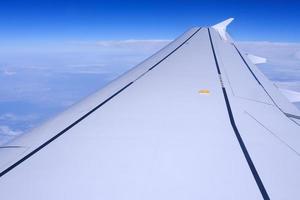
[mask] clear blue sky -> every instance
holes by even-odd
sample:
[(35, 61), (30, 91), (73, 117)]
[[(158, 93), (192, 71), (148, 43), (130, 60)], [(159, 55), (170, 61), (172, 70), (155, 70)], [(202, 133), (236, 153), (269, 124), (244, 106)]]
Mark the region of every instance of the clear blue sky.
[(5, 46), (22, 44), (29, 45), (55, 41), (99, 40), (130, 39), (173, 39), (191, 26), (210, 25), (220, 21), (229, 17), (234, 17), (236, 20), (230, 28), (233, 37), (237, 40), (261, 40), (291, 42), (300, 42), (300, 28), (299, 24), (300, 16), (300, 1), (285, 0), (261, 1), (257, 0), (239, 1), (230, 0), (224, 1), (218, 1), (214, 0), (206, 1), (182, 0), (158, 1), (154, 0), (150, 1), (121, 1), (111, 0), (107, 1), (85, 0), (3, 0), (0, 4), (0, 43)]

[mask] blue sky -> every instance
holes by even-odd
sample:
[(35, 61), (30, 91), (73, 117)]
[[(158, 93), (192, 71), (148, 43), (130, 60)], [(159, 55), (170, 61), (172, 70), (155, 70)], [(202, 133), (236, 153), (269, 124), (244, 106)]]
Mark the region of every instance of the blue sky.
[(243, 1), (231, 0), (224, 1), (210, 0), (203, 1), (185, 0), (159, 1), (155, 0), (149, 1), (126, 0), (122, 1), (111, 0), (107, 1), (85, 0), (69, 0), (65, 1), (51, 0), (3, 0), (0, 4), (0, 42), (6, 45), (17, 46), (22, 44), (26, 45), (43, 44), (55, 42), (78, 40), (115, 39), (126, 39), (130, 38), (141, 39), (157, 38), (168, 39), (172, 39), (191, 26), (210, 25), (230, 17), (235, 17), (237, 20), (231, 27), (234, 37), (238, 40), (257, 40), (282, 41), (298, 42), (300, 31), (299, 23), (300, 15), (300, 2), (295, 0), (274, 0), (270, 1), (254, 0)]
[[(21, 134), (26, 132), (59, 113), (83, 98), (99, 89), (167, 44), (173, 39), (192, 26), (209, 26), (230, 17), (234, 17), (235, 21), (229, 27), (230, 34), (237, 41), (251, 41), (238, 44), (248, 52), (269, 58), (269, 63), (259, 68), (273, 81), (282, 88), (300, 92), (300, 29), (298, 20), (300, 19), (300, 2), (288, 0), (284, 1), (235, 1), (231, 0), (224, 2), (214, 0), (208, 1), (179, 0), (167, 1), (119, 1), (69, 0), (65, 1), (49, 0), (6, 0), (0, 2), (0, 145)], [(300, 106), (300, 100), (296, 105)]]

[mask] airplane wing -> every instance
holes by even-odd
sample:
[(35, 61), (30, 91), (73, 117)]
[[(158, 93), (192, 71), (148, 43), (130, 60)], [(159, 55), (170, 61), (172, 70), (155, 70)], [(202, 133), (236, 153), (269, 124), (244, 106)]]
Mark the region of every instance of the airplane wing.
[(225, 30), (231, 19), (209, 28), (192, 28), (154, 55), (94, 94), (43, 125), (5, 145), (0, 147), (0, 199), (22, 199), (26, 200), (43, 199), (105, 199), (114, 200), (179, 199), (300, 199), (300, 113), (257, 68), (246, 55), (235, 44)]

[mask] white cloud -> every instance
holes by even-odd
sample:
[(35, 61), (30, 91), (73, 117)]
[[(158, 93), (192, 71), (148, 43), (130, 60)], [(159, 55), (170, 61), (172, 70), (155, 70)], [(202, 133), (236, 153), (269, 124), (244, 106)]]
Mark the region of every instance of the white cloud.
[(264, 41), (266, 42), (238, 42), (239, 47), (250, 53), (252, 53), (267, 58), (269, 62), (269, 64), (272, 64), (281, 65), (282, 68), (289, 67), (299, 67), (300, 65), (300, 43), (286, 43), (272, 42), (268, 42)]
[(0, 137), (1, 135), (4, 136), (9, 136), (14, 137), (19, 135), (23, 133), (23, 131), (19, 130), (14, 130), (9, 127), (5, 125), (0, 125)]
[(276, 85), (280, 88), (288, 90), (292, 90), (300, 93), (300, 78), (299, 81), (291, 81), (279, 82), (275, 82)]
[(61, 72), (75, 74), (106, 74), (110, 73), (108, 69), (107, 71), (105, 64), (73, 64), (65, 66), (63, 70), (61, 70)]
[(1, 73), (6, 76), (11, 76), (16, 74), (16, 72), (9, 69), (3, 69), (2, 68)]
[(293, 43), (259, 42), (238, 42), (239, 47), (248, 53), (267, 58), (267, 64), (257, 65), (267, 77), (276, 83), (277, 86), (282, 89), (283, 94), (287, 96), (291, 101), (295, 102), (299, 100), (300, 84), (300, 43)]
[(143, 47), (147, 46), (148, 48), (151, 47), (155, 47), (168, 44), (171, 41), (169, 40), (160, 40), (156, 39), (148, 40), (142, 40), (131, 39), (127, 40), (116, 40), (104, 41), (106, 40), (96, 42), (96, 45), (103, 47), (117, 47), (124, 48), (135, 47), (139, 47), (143, 46)]
[(0, 125), (0, 146), (5, 144), (6, 143), (10, 141), (14, 138), (24, 133), (23, 131), (10, 128), (9, 126), (4, 125)]
[(129, 39), (125, 40), (109, 40), (89, 41), (91, 42), (85, 41), (77, 41), (79, 42), (74, 41), (69, 43), (72, 48), (72, 50), (77, 52), (88, 51), (95, 51), (103, 55), (114, 54), (123, 54), (134, 53), (134, 55), (139, 55), (144, 54), (153, 53), (166, 45), (171, 42), (171, 40), (161, 39), (138, 40), (134, 39)]
[(38, 118), (38, 116), (33, 114), (25, 115), (18, 115), (11, 113), (6, 113), (1, 115), (0, 116), (0, 120), (15, 121), (32, 121)]
[(93, 46), (95, 45), (99, 47), (120, 47), (139, 46), (150, 46), (163, 45), (167, 44), (173, 40), (163, 39), (149, 39), (145, 40), (133, 39), (126, 39), (124, 40), (107, 40), (89, 41), (75, 41), (67, 42), (67, 44), (69, 44), (77, 46)]
[(300, 93), (295, 91), (288, 90), (280, 88), (280, 90), (284, 96), (285, 95), (288, 99), (289, 101), (294, 103), (296, 102), (300, 102)]
[(153, 53), (158, 50), (160, 49), (169, 43), (170, 43), (170, 40), (137, 40), (132, 39), (128, 40), (110, 41), (97, 41), (96, 44), (98, 48), (104, 51), (114, 51), (124, 53), (133, 53), (137, 55), (144, 54)]

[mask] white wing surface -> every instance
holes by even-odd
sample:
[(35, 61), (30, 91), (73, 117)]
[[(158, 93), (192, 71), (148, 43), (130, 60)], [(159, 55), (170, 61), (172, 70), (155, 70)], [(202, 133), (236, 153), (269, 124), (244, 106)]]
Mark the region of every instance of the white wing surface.
[(0, 199), (22, 199), (26, 200), (45, 199), (91, 199), (127, 200), (179, 199), (300, 199), (300, 113), (255, 66), (244, 53), (239, 50), (228, 36), (226, 26), (230, 20), (213, 28), (192, 28), (160, 51), (102, 89), (42, 126), (0, 148)]

